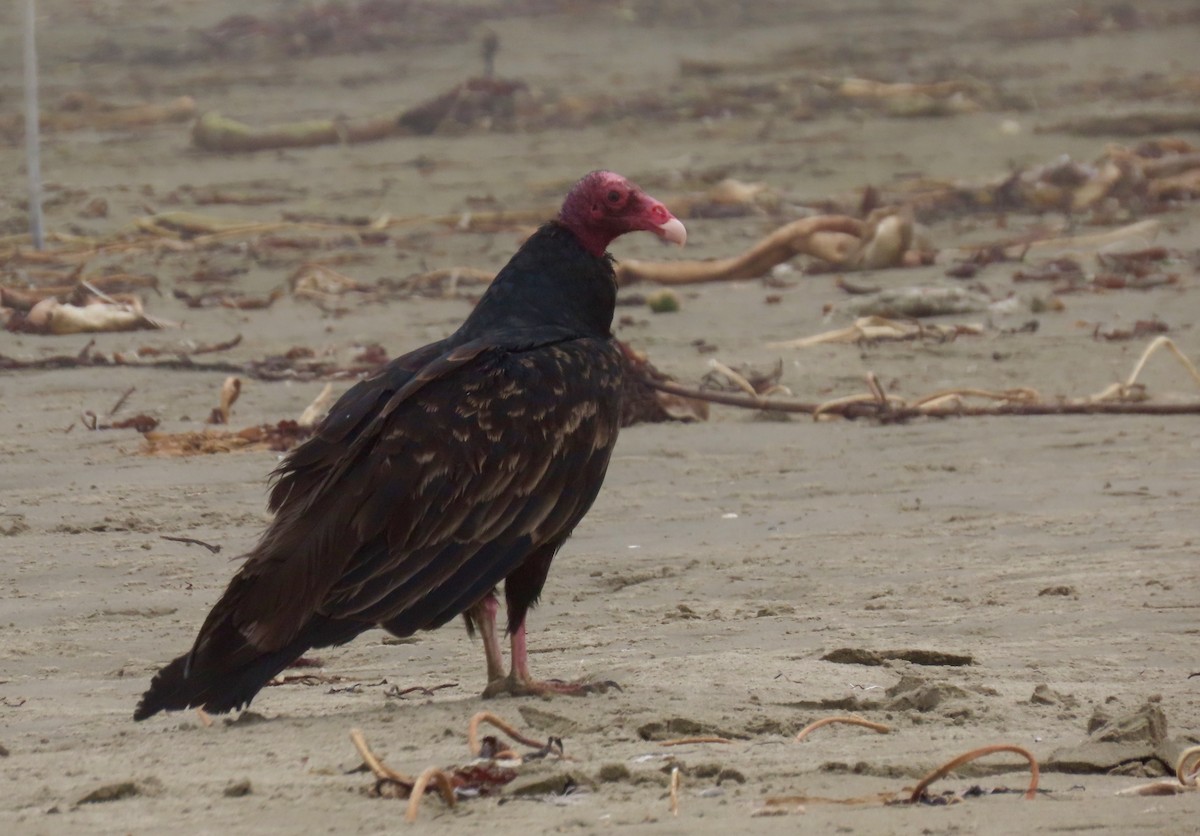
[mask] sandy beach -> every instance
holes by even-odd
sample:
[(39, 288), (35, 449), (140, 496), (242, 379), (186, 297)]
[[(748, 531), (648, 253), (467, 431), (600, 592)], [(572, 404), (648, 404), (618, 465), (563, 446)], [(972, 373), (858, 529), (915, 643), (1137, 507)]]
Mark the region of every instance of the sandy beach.
[[(88, 430), (86, 411), (105, 423), (144, 413), (165, 433), (203, 431), (227, 372), (129, 366), (0, 370), (0, 830), (13, 834), (390, 832), (597, 833), (1195, 833), (1200, 795), (1117, 795), (1172, 771), (1179, 751), (1200, 741), (1199, 566), (1200, 447), (1194, 414), (829, 421), (714, 405), (706, 422), (641, 424), (623, 430), (599, 500), (558, 557), (528, 633), (535, 675), (616, 681), (622, 688), (581, 698), (483, 700), (483, 651), (458, 624), (401, 641), (374, 630), (261, 692), (248, 711), (206, 727), (193, 711), (132, 722), (133, 707), (155, 669), (182, 652), (266, 521), (267, 477), (281, 454), (264, 448), (198, 456), (152, 455), (135, 429)], [(315, 362), (346, 369), (372, 345), (392, 357), (450, 333), (469, 311), (477, 284), (426, 295), (392, 292), (404, 278), (443, 268), (497, 271), (534, 226), (529, 220), (473, 226), (470, 217), (553, 209), (576, 177), (601, 166), (622, 172), (662, 199), (703, 193), (726, 177), (766, 187), (769, 206), (687, 219), (689, 246), (680, 254), (643, 234), (616, 242), (617, 259), (715, 258), (734, 254), (794, 217), (853, 206), (868, 185), (889, 194), (914, 176), (977, 184), (1068, 157), (1083, 163), (1150, 138), (1048, 130), (1072, 120), (1140, 111), (1193, 114), (1200, 105), (1199, 18), (1187, 1), (1084, 7), (1056, 0), (1020, 10), (978, 2), (784, 3), (646, 2), (470, 4), (416, 4), (382, 30), (281, 30), (287, 4), (39, 0), (43, 109), (56, 114), (68, 93), (124, 104), (177, 100), (254, 125), (398, 113), (482, 73), (481, 41), (496, 35), (495, 74), (526, 85), (515, 120), (349, 144), (222, 154), (193, 147), (189, 122), (47, 131), (41, 148), (51, 252), (70, 236), (115, 242), (141, 218), (182, 211), (226, 222), (294, 225), (202, 246), (184, 235), (159, 248), (97, 250), (84, 270), (155, 277), (145, 311), (180, 327), (124, 333), (48, 335), (0, 331), (0, 355), (26, 363), (88, 351), (162, 359), (241, 337), (235, 346), (194, 359), (247, 365), (304, 346)], [(922, 267), (809, 274), (799, 258), (761, 279), (678, 286), (679, 311), (657, 314), (631, 297), (653, 286), (623, 287), (616, 334), (681, 383), (695, 387), (716, 359), (729, 366), (780, 371), (791, 398), (815, 402), (864, 393), (867, 373), (906, 400), (949, 388), (1032, 389), (1045, 398), (1084, 399), (1126, 379), (1156, 332), (1200, 362), (1200, 205), (1187, 198), (1147, 212), (1116, 199), (1101, 212), (945, 210), (916, 217), (938, 259)], [(431, 795), (408, 826), (403, 801), (376, 798), (348, 734), (357, 727), (388, 765), (405, 773), (468, 764), (467, 722), (487, 709), (536, 738), (561, 737), (567, 759), (525, 763), (505, 793), (447, 806)], [(981, 265), (969, 282), (945, 275), (978, 242), (1102, 233), (1151, 218), (1156, 229), (1119, 247), (1165, 247), (1159, 284), (1063, 292), (1013, 275), (1064, 254), (1096, 274), (1097, 246)], [(838, 279), (875, 287), (966, 286), (1004, 305), (927, 321), (981, 326), (957, 338), (777, 347), (854, 321)], [(273, 381), (243, 376), (232, 429), (292, 420), (331, 382), (336, 395), (353, 381), (316, 372)], [(831, 98), (831, 79), (964, 83), (949, 112), (909, 116)], [(946, 805), (887, 805), (881, 801), (967, 749), (1002, 743), (1028, 748), (1042, 764), (1039, 799), (1023, 801), (1028, 766), (1014, 753), (979, 760), (932, 786), (957, 795)], [(24, 151), (10, 130), (0, 145), (0, 236), (25, 232)], [(21, 112), (20, 8), (0, 10), (0, 120)], [(1138, 379), (1151, 403), (1195, 403), (1200, 387), (1168, 351), (1158, 352)], [(305, 297), (289, 279), (319, 261), (367, 290)], [(851, 713), (890, 726), (889, 735), (839, 724), (793, 739), (813, 719)], [(0, 284), (24, 288), (53, 265), (11, 258)], [(276, 300), (266, 308), (187, 304), (211, 290)], [(332, 229), (361, 217), (380, 234), (344, 240)], [(234, 14), (255, 15), (260, 25), (213, 29)], [(677, 815), (670, 810), (670, 772), (681, 774)], [(727, 743), (659, 744), (694, 735)], [(1125, 339), (1139, 321), (1163, 326)], [(1197, 129), (1169, 134), (1200, 146)]]

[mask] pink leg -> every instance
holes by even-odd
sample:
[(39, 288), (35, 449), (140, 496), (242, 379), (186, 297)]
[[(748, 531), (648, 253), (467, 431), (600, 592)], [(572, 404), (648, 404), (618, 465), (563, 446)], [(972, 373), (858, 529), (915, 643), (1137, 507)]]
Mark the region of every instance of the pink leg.
[(495, 594), (490, 594), (472, 609), (473, 620), (480, 633), (484, 648), (489, 682), (503, 680), (505, 676), (502, 652), (496, 624), (496, 618), (499, 607)]
[(533, 681), (529, 669), (526, 639), (526, 632), (524, 622), (523, 622), (510, 637), (512, 668), (512, 676), (514, 680), (529, 683)]
[(509, 675), (501, 679), (492, 676), (489, 669), (489, 683), (483, 694), (485, 698), (504, 693), (516, 696), (529, 695), (558, 694), (582, 696), (592, 692), (605, 692), (611, 687), (619, 688), (615, 682), (566, 682), (559, 680), (534, 680), (529, 669), (525, 626), (523, 622), (510, 636), (512, 666)]

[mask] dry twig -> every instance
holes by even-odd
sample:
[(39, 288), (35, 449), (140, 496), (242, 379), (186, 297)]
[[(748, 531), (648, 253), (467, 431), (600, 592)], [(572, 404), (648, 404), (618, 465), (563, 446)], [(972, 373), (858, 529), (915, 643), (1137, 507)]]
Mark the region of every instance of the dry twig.
[(833, 804), (850, 806), (866, 804), (887, 804), (895, 801), (896, 793), (885, 791), (868, 795), (844, 798), (833, 798), (820, 796), (798, 795), (769, 797), (764, 800), (767, 810), (775, 810), (781, 808), (792, 808), (799, 812), (804, 812), (804, 804)]
[(746, 393), (756, 397), (759, 393), (753, 385), (749, 382), (745, 376), (715, 358), (710, 358), (709, 365), (712, 369), (725, 377), (734, 384), (737, 388)]
[(672, 766), (670, 782), (670, 810), (673, 816), (678, 816), (679, 810), (679, 793), (681, 782), (681, 776), (679, 766)]
[(110, 409), (108, 413), (110, 417), (120, 410), (128, 399), (136, 390), (136, 386), (131, 386), (122, 393), (122, 394)]
[(212, 410), (206, 423), (223, 425), (228, 424), (231, 416), (232, 407), (240, 395), (242, 384), (240, 378), (233, 376), (229, 376), (224, 380), (220, 390), (219, 405)]
[(491, 282), (495, 275), (494, 271), (479, 269), (470, 267), (438, 268), (437, 269), (409, 277), (402, 282), (401, 287), (405, 294), (444, 298), (459, 296), (461, 286), (472, 286), (481, 287)]
[(1092, 252), (1119, 242), (1140, 239), (1148, 244), (1156, 238), (1161, 228), (1161, 222), (1156, 219), (1147, 219), (1103, 232), (1084, 234), (1073, 236), (1014, 242), (1004, 252), (1010, 257), (1023, 259), (1028, 254), (1046, 253), (1050, 252), (1083, 251)]
[(395, 685), (390, 686), (384, 692), (384, 697), (402, 698), (411, 693), (419, 693), (424, 696), (432, 696), (439, 690), (458, 686), (457, 682), (440, 683), (434, 686), (412, 686), (402, 689)]
[(727, 738), (716, 736), (695, 736), (668, 740), (659, 742), (659, 747), (670, 747), (697, 744), (731, 744), (733, 741)]
[(980, 324), (967, 324), (953, 325), (902, 320), (876, 315), (858, 317), (851, 326), (797, 339), (769, 343), (767, 347), (784, 348), (802, 348), (833, 343), (846, 343), (850, 344), (923, 339), (930, 339), (942, 342), (952, 340), (961, 335), (981, 335), (984, 327)]
[(173, 536), (164, 535), (160, 535), (160, 539), (188, 544), (201, 546), (205, 548), (211, 553), (215, 554), (221, 552), (222, 546), (208, 543), (194, 538)]

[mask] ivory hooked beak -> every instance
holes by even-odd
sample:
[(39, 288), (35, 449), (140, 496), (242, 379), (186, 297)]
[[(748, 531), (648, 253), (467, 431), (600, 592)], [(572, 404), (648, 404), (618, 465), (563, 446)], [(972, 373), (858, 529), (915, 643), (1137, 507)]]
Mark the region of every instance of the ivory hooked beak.
[(673, 217), (656, 228), (655, 233), (665, 240), (672, 242), (682, 247), (686, 243), (687, 234), (686, 229), (681, 221)]

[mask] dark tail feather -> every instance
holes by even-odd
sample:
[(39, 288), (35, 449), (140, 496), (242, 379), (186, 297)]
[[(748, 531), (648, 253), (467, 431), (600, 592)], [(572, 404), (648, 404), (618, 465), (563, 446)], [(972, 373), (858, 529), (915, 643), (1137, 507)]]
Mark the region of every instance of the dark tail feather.
[(133, 720), (143, 720), (161, 711), (201, 707), (209, 713), (225, 713), (248, 705), (261, 688), (309, 649), (346, 643), (371, 626), (360, 622), (333, 620), (316, 615), (297, 638), (280, 650), (264, 653), (249, 645), (230, 623), (220, 625), (200, 653), (181, 656), (164, 667), (156, 674), (135, 710)]

